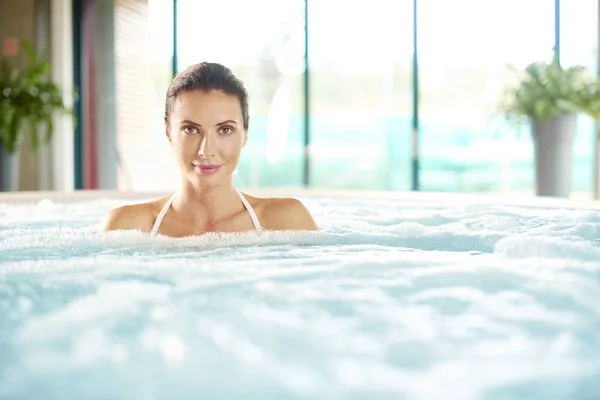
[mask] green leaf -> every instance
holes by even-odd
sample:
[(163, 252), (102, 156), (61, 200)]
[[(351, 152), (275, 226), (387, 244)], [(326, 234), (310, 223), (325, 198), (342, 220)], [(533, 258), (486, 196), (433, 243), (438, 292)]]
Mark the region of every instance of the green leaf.
[(62, 114), (71, 115), (75, 121), (74, 113), (64, 104), (62, 91), (56, 84), (49, 79), (50, 63), (38, 58), (34, 48), (29, 42), (23, 42), (22, 45), (28, 61), (26, 68), (18, 68), (12, 65), (10, 59), (0, 57), (0, 139), (8, 153), (14, 153), (17, 149), (20, 142), (20, 135), (30, 135), (31, 150), (36, 151), (41, 144), (47, 144), (52, 138), (54, 131), (53, 117)]
[(513, 67), (509, 67), (515, 75), (522, 76), (515, 87), (508, 87), (500, 100), (500, 106), (507, 121), (516, 126), (522, 124), (524, 120), (533, 119), (543, 122), (562, 114), (585, 113), (596, 119), (600, 118), (600, 84), (597, 79), (593, 79), (587, 68), (580, 66), (573, 66), (565, 69), (559, 64), (556, 52), (554, 52), (551, 63), (537, 61), (527, 65), (523, 72)]

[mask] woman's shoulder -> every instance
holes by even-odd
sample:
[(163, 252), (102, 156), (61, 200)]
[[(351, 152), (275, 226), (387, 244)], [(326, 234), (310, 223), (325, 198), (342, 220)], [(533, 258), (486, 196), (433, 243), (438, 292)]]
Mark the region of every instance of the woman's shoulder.
[(303, 202), (295, 198), (291, 198), (269, 197), (261, 198), (248, 195), (245, 195), (252, 206), (255, 210), (263, 228), (270, 230), (316, 230), (318, 228), (310, 212)]
[(168, 198), (168, 196), (151, 201), (124, 205), (109, 210), (102, 224), (102, 230), (133, 230), (150, 231), (158, 213)]

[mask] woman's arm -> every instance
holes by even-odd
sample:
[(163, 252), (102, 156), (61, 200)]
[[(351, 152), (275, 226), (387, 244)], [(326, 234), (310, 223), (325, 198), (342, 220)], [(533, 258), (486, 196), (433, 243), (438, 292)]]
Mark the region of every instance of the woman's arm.
[(264, 228), (270, 230), (319, 230), (312, 216), (309, 211), (301, 201), (291, 198), (282, 198), (280, 199), (269, 199), (263, 210), (261, 217), (261, 222)]
[(140, 230), (144, 231), (148, 230), (149, 218), (148, 210), (142, 205), (137, 204), (135, 205), (127, 205), (115, 208), (109, 211), (101, 225), (101, 229), (106, 231), (113, 230)]

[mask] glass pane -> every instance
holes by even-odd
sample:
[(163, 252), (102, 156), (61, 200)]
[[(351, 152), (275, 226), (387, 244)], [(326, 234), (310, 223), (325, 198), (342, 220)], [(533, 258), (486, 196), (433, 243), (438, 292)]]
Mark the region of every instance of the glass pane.
[[(165, 136), (163, 120), (165, 94), (172, 76), (171, 63), (173, 52), (172, 40), (173, 18), (171, 1), (160, 0), (148, 0), (147, 11), (143, 5), (132, 11), (129, 3), (117, 2), (116, 7), (120, 17), (125, 19), (123, 28), (132, 40), (120, 42), (123, 47), (120, 51), (121, 57), (117, 66), (122, 72), (119, 76), (127, 80), (126, 84), (117, 87), (119, 96), (128, 107), (116, 109), (122, 124), (118, 127), (119, 189), (132, 190), (162, 190), (175, 188), (178, 182), (178, 172)], [(142, 10), (147, 12), (146, 21), (142, 20), (143, 14)], [(127, 68), (133, 65), (133, 73)]]
[[(574, 65), (580, 65), (590, 68), (590, 73), (595, 75), (597, 71), (598, 29), (598, 0), (581, 0), (577, 2), (561, 1), (561, 64), (566, 67)], [(574, 145), (573, 186), (573, 196), (584, 198), (591, 198), (592, 194), (594, 174), (594, 140), (596, 133), (596, 128), (593, 118), (581, 114), (578, 118), (578, 130)]]
[(250, 122), (248, 141), (243, 151), (235, 179), (236, 187), (293, 187), (302, 185), (304, 148), (303, 135), (304, 0), (222, 0), (217, 2), (210, 0), (178, 0), (178, 35), (179, 69), (204, 61), (219, 62), (230, 68), (245, 84), (249, 94)]
[(422, 190), (486, 192), (526, 191), (531, 194), (534, 188), (533, 155), (532, 143), (526, 129), (520, 137), (502, 122), (498, 104), (507, 84), (514, 82), (513, 75), (507, 67), (507, 63), (521, 69), (531, 62), (539, 60), (550, 60), (554, 43), (554, 0), (487, 0), (418, 0), (420, 86), (421, 160), (421, 186)]
[[(341, 0), (319, 0), (309, 2), (309, 50), (311, 119), (310, 171), (311, 169), (311, 187), (357, 189), (408, 189), (410, 185), (410, 141), (412, 104), (411, 74), (412, 40), (412, 1), (372, 0), (368, 5)], [(365, 19), (365, 12), (378, 17)]]

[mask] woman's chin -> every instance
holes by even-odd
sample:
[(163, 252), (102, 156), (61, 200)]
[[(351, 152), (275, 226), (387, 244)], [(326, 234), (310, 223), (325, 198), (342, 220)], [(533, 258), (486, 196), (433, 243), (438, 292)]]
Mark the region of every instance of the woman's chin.
[(195, 187), (212, 187), (219, 186), (223, 184), (227, 181), (225, 174), (221, 173), (224, 171), (219, 171), (218, 173), (210, 174), (205, 174), (199, 173), (195, 171), (191, 171), (191, 173), (187, 175), (189, 180)]

